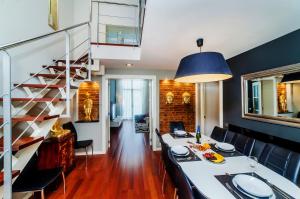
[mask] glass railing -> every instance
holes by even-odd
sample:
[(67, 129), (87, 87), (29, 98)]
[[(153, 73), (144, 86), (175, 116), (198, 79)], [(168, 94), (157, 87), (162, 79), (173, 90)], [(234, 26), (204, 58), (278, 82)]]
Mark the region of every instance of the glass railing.
[[(146, 1), (144, 0), (129, 0), (117, 1), (93, 1), (93, 19), (97, 21), (96, 24), (96, 30), (93, 31), (93, 35), (92, 40), (94, 43), (101, 44), (128, 45), (133, 46), (140, 46), (142, 37), (143, 26), (144, 22), (145, 7)], [(95, 29), (95, 26), (92, 27)]]

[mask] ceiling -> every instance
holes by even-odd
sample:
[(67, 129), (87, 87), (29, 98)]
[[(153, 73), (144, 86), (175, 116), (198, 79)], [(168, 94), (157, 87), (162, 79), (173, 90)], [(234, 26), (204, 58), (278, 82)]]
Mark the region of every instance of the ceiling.
[[(234, 56), (291, 32), (300, 28), (300, 0), (253, 0), (249, 1), (231, 0), (147, 0), (145, 21), (144, 24), (141, 55), (141, 60), (133, 62), (135, 68), (176, 70), (181, 58), (189, 54), (194, 53), (199, 51), (195, 42), (197, 38), (204, 37), (204, 46), (201, 51), (217, 51), (223, 53), (226, 59)], [(116, 60), (105, 60), (103, 64), (107, 67), (124, 67), (128, 61)]]

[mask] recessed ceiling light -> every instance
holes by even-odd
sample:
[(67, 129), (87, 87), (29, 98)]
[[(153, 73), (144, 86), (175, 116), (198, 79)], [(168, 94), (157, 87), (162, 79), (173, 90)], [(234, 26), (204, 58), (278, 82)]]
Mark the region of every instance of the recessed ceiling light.
[(127, 63), (126, 66), (127, 67), (129, 68), (133, 66), (133, 64), (129, 63)]

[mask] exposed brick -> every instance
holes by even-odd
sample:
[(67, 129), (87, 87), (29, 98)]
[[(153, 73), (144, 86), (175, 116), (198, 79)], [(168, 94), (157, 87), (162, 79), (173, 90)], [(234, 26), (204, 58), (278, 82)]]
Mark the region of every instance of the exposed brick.
[[(195, 84), (179, 83), (172, 80), (160, 80), (160, 112), (159, 110), (160, 118), (160, 131), (163, 133), (169, 132), (169, 121), (183, 121), (187, 131), (195, 131)], [(191, 94), (191, 103), (186, 105), (182, 103), (183, 101), (182, 95), (185, 91)], [(171, 91), (174, 95), (174, 99), (172, 104), (166, 104), (166, 93)]]

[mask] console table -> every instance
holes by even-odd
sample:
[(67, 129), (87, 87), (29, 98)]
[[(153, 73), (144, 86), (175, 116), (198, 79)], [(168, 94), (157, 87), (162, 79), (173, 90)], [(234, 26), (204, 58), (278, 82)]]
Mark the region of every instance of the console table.
[(64, 171), (64, 172), (68, 172), (74, 167), (75, 163), (74, 139), (74, 137), (72, 133), (68, 133), (64, 135), (59, 137), (51, 137), (46, 139), (41, 145), (38, 151), (39, 155), (38, 156), (38, 168), (41, 169), (49, 169), (53, 168), (62, 167)]

